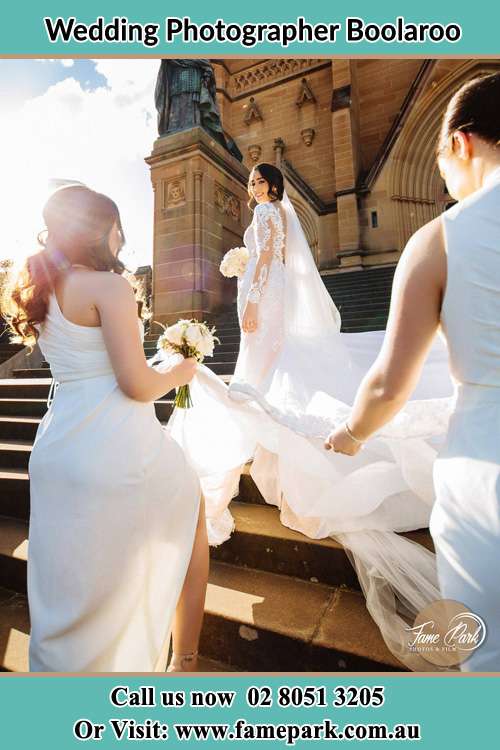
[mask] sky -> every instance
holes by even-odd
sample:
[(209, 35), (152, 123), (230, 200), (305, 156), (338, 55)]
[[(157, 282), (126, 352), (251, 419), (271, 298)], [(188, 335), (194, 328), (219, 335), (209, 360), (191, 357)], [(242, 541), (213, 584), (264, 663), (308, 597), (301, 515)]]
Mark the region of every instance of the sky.
[(12, 60), (0, 59), (0, 218), (1, 234), (0, 259), (21, 260), (37, 248), (36, 235), (44, 228), (41, 210), (48, 195), (48, 180), (55, 178), (74, 179), (110, 196), (119, 207), (127, 241), (122, 257), (130, 269), (152, 262), (153, 196), (149, 168), (143, 159), (150, 154), (157, 134), (153, 91), (160, 61), (143, 59), (61, 60)]

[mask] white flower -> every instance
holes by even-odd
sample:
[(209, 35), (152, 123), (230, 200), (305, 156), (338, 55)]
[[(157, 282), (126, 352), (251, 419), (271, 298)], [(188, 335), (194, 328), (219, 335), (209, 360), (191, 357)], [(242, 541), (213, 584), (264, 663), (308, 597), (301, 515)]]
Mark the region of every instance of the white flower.
[(213, 356), (214, 346), (214, 337), (207, 328), (202, 332), (202, 336), (199, 344), (198, 345), (198, 349), (203, 356)]
[(249, 258), (249, 250), (245, 247), (238, 247), (230, 250), (226, 253), (220, 264), (220, 272), (227, 277), (241, 276), (244, 274)]
[(185, 329), (185, 340), (188, 345), (192, 348), (199, 350), (199, 347), (203, 339), (203, 333), (200, 324), (196, 323), (192, 323)]
[(186, 321), (178, 321), (177, 323), (167, 328), (161, 336), (169, 343), (180, 347), (183, 343), (184, 335), (186, 328)]

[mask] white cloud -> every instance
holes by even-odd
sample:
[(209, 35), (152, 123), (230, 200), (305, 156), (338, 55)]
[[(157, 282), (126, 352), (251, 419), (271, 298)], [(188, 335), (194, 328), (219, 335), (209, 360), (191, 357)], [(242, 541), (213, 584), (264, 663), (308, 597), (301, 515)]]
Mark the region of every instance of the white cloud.
[(107, 79), (107, 86), (85, 91), (75, 78), (69, 77), (52, 86), (42, 95), (26, 101), (21, 108), (0, 120), (0, 144), (2, 163), (2, 180), (0, 184), (0, 205), (7, 207), (6, 220), (2, 219), (3, 242), (0, 258), (33, 250), (35, 234), (41, 227), (40, 210), (47, 179), (53, 177), (77, 179), (112, 197), (119, 206), (127, 238), (127, 252), (136, 251), (129, 265), (150, 263), (152, 245), (153, 197), (148, 167), (143, 160), (150, 152), (156, 136), (156, 115), (154, 107), (154, 86), (159, 61), (139, 60), (98, 60), (96, 68)]
[(68, 68), (73, 66), (75, 61), (72, 59), (57, 59), (44, 58), (40, 59), (36, 59), (36, 62), (45, 63), (60, 63), (63, 67), (67, 67)]

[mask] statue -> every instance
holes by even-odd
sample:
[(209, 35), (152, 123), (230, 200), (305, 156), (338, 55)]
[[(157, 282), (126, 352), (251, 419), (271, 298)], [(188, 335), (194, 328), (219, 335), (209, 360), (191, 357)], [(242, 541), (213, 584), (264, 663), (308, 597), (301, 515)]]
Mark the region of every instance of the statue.
[(244, 158), (233, 140), (225, 136), (216, 99), (216, 84), (213, 69), (208, 59), (162, 59), (155, 89), (155, 103), (158, 114), (158, 131), (161, 136), (200, 126), (219, 143), (241, 162)]

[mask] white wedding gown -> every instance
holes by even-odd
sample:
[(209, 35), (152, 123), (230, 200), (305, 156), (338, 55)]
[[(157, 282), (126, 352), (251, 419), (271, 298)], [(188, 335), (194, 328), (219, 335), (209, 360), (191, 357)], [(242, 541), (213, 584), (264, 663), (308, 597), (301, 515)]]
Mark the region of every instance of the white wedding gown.
[(39, 344), (60, 387), (38, 430), (29, 465), (31, 497), (28, 568), (28, 592), (31, 621), (30, 670), (35, 672), (58, 671), (66, 672), (165, 671), (172, 619), (190, 559), (197, 520), (200, 494), (199, 481), (178, 447), (155, 417), (154, 404), (131, 400), (120, 390), (104, 342), (102, 328), (78, 326), (65, 319), (54, 295), (50, 297), (49, 312), (41, 328)]
[(485, 182), (482, 188), (450, 209), (443, 217), (447, 256), (447, 285), (442, 307), (442, 322), (449, 348), (452, 374), (457, 383), (457, 400), (446, 444), (435, 463), (434, 474), (437, 498), (431, 515), (430, 528), (435, 543), (440, 587), (444, 598), (458, 600), (483, 619), (486, 627), (486, 640), (461, 667), (466, 671), (500, 671), (500, 289), (500, 167)]
[(285, 196), (282, 206), (271, 203), (257, 205), (251, 226), (245, 232), (244, 241), (250, 253), (249, 263), (238, 285), (238, 309), (240, 321), (257, 262), (263, 252), (267, 253), (268, 275), (258, 309), (258, 331), (242, 335), (236, 371), (229, 388), (206, 367), (200, 367), (191, 387), (194, 408), (175, 411), (168, 425), (172, 435), (181, 444), (200, 478), (206, 501), (210, 543), (219, 545), (229, 537), (234, 525), (227, 505), (237, 493), (242, 466), (252, 458), (251, 475), (266, 501), (279, 507), (282, 523), (313, 538), (333, 536), (345, 546), (356, 569), (371, 612), (392, 652), (414, 670), (436, 669), (415, 653), (408, 652), (405, 625), (428, 603), (439, 598), (434, 554), (395, 533), (427, 527), (434, 498), (432, 468), (438, 449), (442, 446), (452, 406), (452, 390), (445, 344), (437, 337), (414, 394), (404, 410), (353, 458), (324, 450), (323, 442), (328, 433), (348, 416), (358, 385), (380, 349), (384, 332), (339, 334), (340, 318), (319, 276), (291, 203)]

